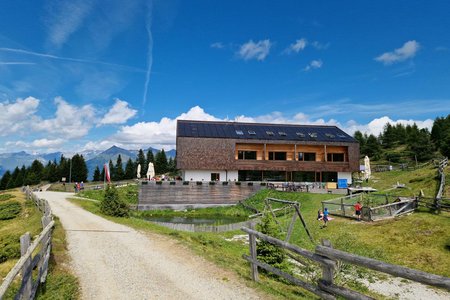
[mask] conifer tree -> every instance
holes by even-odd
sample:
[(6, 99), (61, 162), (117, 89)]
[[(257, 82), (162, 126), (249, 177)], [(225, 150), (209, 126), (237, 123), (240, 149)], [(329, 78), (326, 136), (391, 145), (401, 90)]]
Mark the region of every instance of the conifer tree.
[(115, 172), (115, 180), (119, 181), (124, 179), (124, 172), (123, 168), (121, 155), (119, 154), (116, 161)]
[(126, 164), (125, 170), (124, 179), (133, 179), (135, 177), (136, 173), (135, 165), (131, 159), (132, 158), (129, 158)]
[(103, 178), (101, 176), (100, 170), (98, 166), (96, 166), (96, 167), (93, 174), (93, 181), (96, 182), (101, 181)]

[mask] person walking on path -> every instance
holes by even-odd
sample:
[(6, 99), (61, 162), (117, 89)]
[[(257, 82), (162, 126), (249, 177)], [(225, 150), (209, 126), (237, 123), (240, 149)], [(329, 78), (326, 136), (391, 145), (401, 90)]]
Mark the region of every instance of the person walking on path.
[(354, 206), (355, 212), (356, 217), (357, 215), (357, 220), (359, 221), (361, 220), (361, 216), (362, 206), (359, 200)]

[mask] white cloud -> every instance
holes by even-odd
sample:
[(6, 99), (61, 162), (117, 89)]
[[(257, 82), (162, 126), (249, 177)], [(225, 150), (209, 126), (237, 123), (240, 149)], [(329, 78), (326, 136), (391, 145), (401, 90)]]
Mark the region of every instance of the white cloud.
[(61, 138), (51, 140), (44, 138), (43, 139), (39, 139), (35, 140), (31, 143), (31, 146), (39, 148), (54, 148), (62, 145), (65, 141), (66, 140), (60, 139)]
[(306, 71), (309, 71), (313, 69), (317, 69), (321, 68), (323, 64), (322, 60), (313, 60), (302, 70)]
[(211, 48), (222, 49), (225, 47), (222, 42), (214, 42), (216, 43), (212, 43), (210, 46)]
[(78, 30), (83, 24), (84, 20), (90, 12), (92, 8), (92, 1), (76, 0), (71, 0), (69, 1), (64, 1), (58, 2), (50, 7), (50, 15), (47, 22), (49, 35), (48, 38), (50, 42), (53, 46), (60, 47), (68, 40), (70, 36)]
[(300, 38), (302, 39), (296, 40), (296, 42), (290, 45), (284, 52), (289, 53), (294, 53), (292, 52), (298, 53), (306, 48), (306, 47), (308, 43), (306, 39), (304, 38)]
[(266, 58), (270, 51), (270, 49), (272, 45), (269, 39), (265, 39), (267, 40), (262, 40), (255, 43), (251, 40), (244, 44), (240, 46), (240, 48), (238, 52), (237, 53), (238, 57), (244, 60), (248, 60), (255, 59), (259, 61), (263, 61)]
[(60, 97), (55, 98), (55, 103), (57, 107), (55, 118), (42, 120), (33, 125), (34, 129), (48, 132), (57, 136), (62, 136), (69, 139), (79, 138), (85, 136), (93, 126), (95, 114), (94, 109), (91, 105), (86, 105), (79, 107), (70, 104)]
[(414, 40), (413, 40), (406, 42), (402, 47), (394, 50), (395, 51), (390, 52), (386, 52), (379, 56), (375, 58), (375, 60), (381, 62), (385, 65), (389, 65), (409, 59), (414, 57), (419, 49), (420, 48), (420, 44)]
[(349, 134), (353, 134), (357, 130), (358, 130), (369, 135), (372, 134), (378, 136), (383, 130), (384, 126), (388, 123), (392, 125), (402, 124), (403, 125), (412, 125), (415, 123), (420, 129), (425, 128), (431, 131), (432, 126), (434, 121), (430, 119), (422, 120), (411, 120), (413, 119), (405, 120), (403, 119), (393, 120), (387, 116), (382, 117), (373, 119), (373, 120), (366, 124), (358, 124), (353, 121), (348, 121), (345, 127)]
[(31, 121), (39, 105), (40, 102), (37, 98), (29, 97), (25, 99), (18, 99), (12, 103), (7, 102), (3, 103), (0, 103), (0, 128), (3, 128), (0, 131), (0, 136), (5, 136), (9, 134), (16, 133), (28, 127), (32, 124)]
[(120, 100), (121, 99), (116, 99), (115, 103), (99, 122), (101, 125), (112, 124), (123, 124), (129, 119), (135, 116), (137, 112), (137, 110), (131, 109), (128, 102)]

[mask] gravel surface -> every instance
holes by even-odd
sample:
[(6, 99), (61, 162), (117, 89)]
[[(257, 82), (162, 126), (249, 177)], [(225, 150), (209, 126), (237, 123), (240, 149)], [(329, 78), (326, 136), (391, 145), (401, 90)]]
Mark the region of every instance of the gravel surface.
[(68, 250), (72, 260), (71, 264), (80, 281), (83, 299), (260, 299), (264, 298), (253, 290), (238, 282), (235, 276), (229, 272), (222, 270), (189, 251), (168, 238), (154, 234), (141, 233), (129, 227), (111, 222), (84, 210), (64, 199), (74, 194), (55, 192), (41, 192), (36, 195), (48, 200), (54, 214), (58, 216), (67, 234)]

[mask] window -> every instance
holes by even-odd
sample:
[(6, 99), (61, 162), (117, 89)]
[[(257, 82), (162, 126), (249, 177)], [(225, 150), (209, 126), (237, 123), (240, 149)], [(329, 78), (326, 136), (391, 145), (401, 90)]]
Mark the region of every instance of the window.
[(324, 134), (329, 138), (334, 138), (335, 136), (335, 135), (328, 133)]
[(281, 136), (286, 136), (286, 133), (285, 132), (281, 132), (281, 131), (277, 133)]
[(344, 154), (342, 153), (327, 153), (327, 161), (332, 162), (344, 162)]
[(298, 155), (298, 161), (303, 161), (304, 159), (304, 153), (303, 152), (299, 152)]
[(305, 136), (305, 134), (300, 132), (296, 132), (296, 135), (299, 137), (304, 138)]
[(312, 138), (317, 138), (317, 133), (313, 132), (307, 134)]
[(269, 160), (286, 160), (287, 154), (286, 152), (269, 152)]
[(343, 134), (337, 134), (337, 136), (341, 138), (345, 138), (347, 136)]
[(304, 153), (304, 161), (316, 161), (316, 153)]
[(243, 160), (256, 160), (257, 158), (257, 152), (255, 151), (238, 151), (238, 159)]
[(251, 130), (250, 130), (247, 132), (251, 135), (256, 135), (256, 132)]
[(220, 173), (211, 173), (211, 181), (219, 181), (220, 179)]
[(272, 136), (274, 135), (274, 132), (272, 131), (266, 131), (266, 134)]
[(241, 130), (237, 130), (235, 131), (237, 135), (244, 135), (243, 131)]

